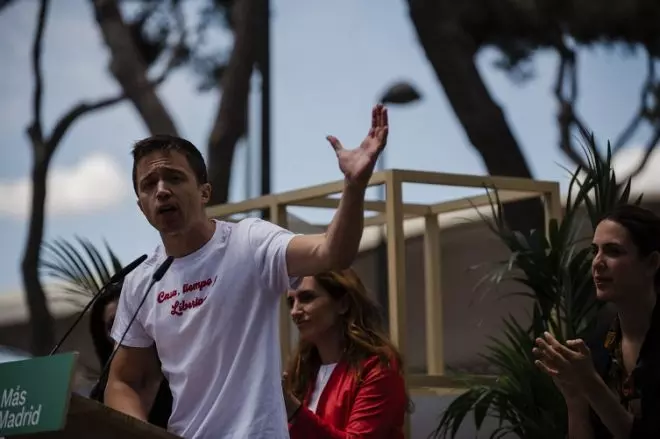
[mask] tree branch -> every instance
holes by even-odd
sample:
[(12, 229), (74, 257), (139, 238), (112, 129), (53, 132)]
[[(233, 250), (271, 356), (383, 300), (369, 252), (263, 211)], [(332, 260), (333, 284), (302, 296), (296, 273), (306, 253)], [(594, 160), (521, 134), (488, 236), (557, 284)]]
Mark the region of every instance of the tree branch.
[(32, 50), (32, 65), (34, 78), (33, 113), (33, 120), (28, 126), (27, 131), (30, 138), (33, 150), (32, 187), (30, 219), (27, 241), (21, 265), (22, 276), (30, 318), (32, 351), (36, 354), (45, 354), (54, 342), (53, 319), (48, 309), (46, 296), (38, 274), (38, 264), (44, 226), (44, 207), (46, 195), (46, 177), (49, 160), (52, 153), (49, 145), (44, 142), (42, 127), (42, 106), (43, 84), (41, 65), (42, 42), (45, 30), (47, 12), (49, 4), (49, 0), (41, 0), (38, 13), (37, 26), (35, 30), (35, 37)]
[(650, 157), (655, 150), (657, 146), (660, 141), (660, 125), (655, 130), (653, 135), (649, 141), (645, 149), (645, 153), (642, 159), (638, 164), (636, 168), (624, 179), (621, 181), (626, 181), (635, 177), (645, 168), (647, 164)]
[(64, 135), (75, 121), (77, 119), (85, 114), (93, 111), (102, 109), (120, 102), (127, 97), (125, 94), (120, 94), (122, 95), (99, 100), (93, 103), (81, 102), (76, 105), (68, 111), (65, 115), (60, 118), (55, 126), (51, 135), (47, 142), (51, 148), (51, 152), (54, 152), (55, 145), (58, 145)]
[[(494, 175), (532, 178), (532, 172), (508, 123), (504, 111), (491, 94), (475, 62), (475, 58), (480, 47), (479, 39), (472, 34), (473, 27), (461, 18), (469, 14), (473, 19), (477, 3), (446, 0), (408, 0), (410, 15), (423, 50), (433, 69), (457, 118), (460, 122), (470, 142), (481, 157), (489, 174)], [(504, 216), (511, 229), (525, 232), (534, 229), (543, 230), (543, 208), (538, 198), (506, 204)]]
[(647, 76), (641, 89), (640, 94), (640, 103), (638, 111), (628, 125), (619, 136), (613, 148), (613, 152), (615, 153), (627, 143), (639, 126), (643, 119), (649, 119), (653, 117), (653, 110), (649, 108), (649, 97), (653, 96), (656, 87), (655, 82), (655, 60), (647, 48)]
[(34, 82), (33, 96), (32, 100), (33, 108), (33, 120), (28, 129), (28, 134), (34, 142), (31, 143), (35, 146), (43, 144), (42, 121), (43, 76), (41, 71), (42, 49), (43, 36), (45, 32), (47, 12), (50, 0), (41, 0), (35, 35), (32, 50), (32, 62)]
[(642, 121), (644, 112), (643, 103), (641, 108), (635, 114), (627, 126), (622, 132), (619, 136), (614, 144), (612, 151), (615, 153), (619, 151), (623, 146), (625, 146), (639, 126)]
[(570, 100), (573, 95), (574, 87), (571, 88), (571, 97), (566, 98), (564, 89), (566, 84), (566, 76), (574, 61), (575, 54), (561, 42), (557, 48), (560, 59), (557, 71), (554, 93), (559, 105), (558, 115), (557, 117), (559, 128), (560, 148), (568, 157), (574, 163), (581, 167), (586, 168), (584, 161), (572, 143), (571, 128), (574, 118), (573, 109)]
[[(51, 155), (72, 124), (80, 117), (90, 112), (103, 109), (118, 103), (127, 98), (127, 94), (124, 92), (116, 96), (100, 99), (95, 102), (90, 103), (82, 101), (73, 107), (63, 116), (57, 122), (50, 137), (46, 143), (49, 145)], [(172, 59), (167, 68), (155, 81), (151, 82), (144, 86), (146, 88), (153, 88), (165, 81), (169, 74), (173, 70), (175, 63)]]
[[(554, 90), (555, 96), (559, 104), (559, 110), (557, 118), (560, 132), (560, 148), (573, 163), (585, 169), (589, 169), (577, 148), (574, 145), (571, 131), (574, 125), (578, 128), (580, 135), (584, 138), (589, 138), (590, 133), (586, 126), (576, 114), (574, 107), (577, 100), (578, 92), (577, 72), (576, 63), (577, 56), (575, 52), (566, 46), (564, 42), (560, 41), (556, 48), (559, 54), (560, 58)], [(595, 149), (594, 154), (599, 154)], [(598, 155), (596, 159), (602, 159)], [(568, 91), (564, 90), (568, 87)]]
[(237, 0), (234, 5), (232, 13), (234, 21), (234, 44), (229, 61), (221, 81), (221, 98), (209, 138), (208, 143), (208, 156), (209, 180), (212, 186), (211, 204), (219, 204), (224, 203), (228, 200), (230, 178), (234, 154), (237, 142), (245, 134), (247, 127), (247, 106), (253, 67), (256, 60), (257, 43), (256, 39), (260, 30), (257, 25), (257, 19), (259, 15), (259, 0)]
[(8, 6), (13, 3), (14, 3), (15, 0), (0, 0), (0, 11), (4, 8)]
[(121, 14), (117, 0), (92, 0), (96, 19), (104, 41), (110, 52), (110, 64), (109, 69), (135, 108), (150, 133), (161, 133), (176, 134), (177, 130), (171, 116), (157, 94), (144, 85), (149, 84), (148, 75), (148, 66), (142, 57)]

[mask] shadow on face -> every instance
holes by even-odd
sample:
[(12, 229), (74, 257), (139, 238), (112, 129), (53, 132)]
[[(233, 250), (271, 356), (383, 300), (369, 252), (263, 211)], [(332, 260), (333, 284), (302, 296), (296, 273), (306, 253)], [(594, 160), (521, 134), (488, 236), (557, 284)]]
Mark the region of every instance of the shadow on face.
[(204, 209), (210, 198), (211, 189), (209, 183), (199, 184), (196, 176), (184, 153), (171, 149), (151, 152), (140, 159), (136, 167), (136, 189), (138, 197), (138, 206), (152, 226), (163, 234), (174, 234), (184, 232), (197, 222), (205, 220)]
[(591, 246), (594, 257), (592, 264), (592, 271), (598, 299), (610, 302), (619, 302), (627, 300), (635, 300), (638, 294), (646, 293), (653, 287), (655, 276), (658, 266), (658, 253), (654, 252), (646, 256), (641, 255), (638, 247), (633, 240), (628, 230), (618, 222), (611, 220), (603, 220), (596, 228)]
[(342, 301), (334, 299), (313, 277), (305, 277), (301, 283), (299, 288), (288, 292), (287, 302), (289, 306), (291, 318), (298, 328), (301, 340), (315, 344), (327, 337), (340, 337), (340, 328), (341, 316), (347, 310)]

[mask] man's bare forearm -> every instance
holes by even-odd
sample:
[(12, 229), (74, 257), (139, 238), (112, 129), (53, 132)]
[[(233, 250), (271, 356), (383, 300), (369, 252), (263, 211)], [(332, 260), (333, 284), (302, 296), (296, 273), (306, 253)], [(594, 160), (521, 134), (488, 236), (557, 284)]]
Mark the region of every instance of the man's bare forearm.
[(331, 266), (329, 269), (341, 269), (346, 268), (351, 265), (357, 254), (363, 232), (364, 224), (364, 202), (366, 187), (351, 185), (346, 183), (337, 211), (328, 227), (326, 234), (325, 247), (325, 253)]
[(142, 403), (142, 400), (139, 393), (128, 384), (118, 381), (109, 382), (106, 388), (104, 400), (106, 405), (116, 410), (141, 420), (147, 423), (147, 414)]

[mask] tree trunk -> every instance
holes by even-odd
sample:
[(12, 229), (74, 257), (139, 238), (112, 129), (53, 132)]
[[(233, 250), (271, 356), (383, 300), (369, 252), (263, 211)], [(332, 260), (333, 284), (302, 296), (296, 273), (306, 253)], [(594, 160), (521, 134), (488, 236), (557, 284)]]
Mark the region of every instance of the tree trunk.
[(31, 349), (34, 355), (44, 355), (49, 353), (55, 342), (54, 321), (49, 311), (45, 294), (39, 275), (41, 245), (43, 240), (47, 189), (47, 173), (53, 154), (66, 133), (75, 121), (86, 114), (106, 108), (123, 100), (123, 95), (102, 99), (91, 103), (82, 101), (63, 114), (56, 123), (50, 136), (44, 137), (42, 122), (43, 82), (41, 63), (42, 55), (42, 44), (46, 26), (46, 19), (50, 1), (41, 0), (31, 55), (33, 72), (34, 88), (32, 99), (32, 121), (27, 128), (27, 134), (30, 140), (33, 152), (32, 189), (29, 230), (21, 266), (24, 287), (30, 316), (31, 338)]
[(221, 95), (218, 110), (208, 142), (208, 162), (209, 176), (212, 187), (211, 205), (224, 203), (228, 200), (230, 179), (234, 154), (238, 140), (245, 135), (247, 128), (248, 99), (253, 68), (256, 58), (256, 42), (258, 34), (257, 23), (258, 0), (237, 0), (232, 11), (234, 22), (234, 44), (230, 58), (220, 83)]
[[(436, 0), (409, 0), (411, 17), (426, 55), (436, 74), (456, 115), (463, 127), (470, 141), (480, 155), (490, 175), (532, 178), (532, 173), (512, 132), (509, 127), (502, 110), (493, 99), (487, 89), (474, 61), (478, 48), (473, 40), (460, 26), (458, 3)], [(510, 226), (515, 229), (526, 230), (532, 227), (538, 227), (543, 213), (540, 202), (536, 199), (508, 205), (505, 213)]]
[(109, 50), (111, 58), (109, 69), (112, 74), (140, 115), (148, 130), (152, 134), (168, 134), (177, 135), (177, 130), (173, 120), (152, 86), (149, 86), (148, 65), (142, 58), (123, 19), (116, 0), (93, 0), (95, 17), (106, 45)]
[(477, 48), (469, 36), (454, 22), (448, 21), (452, 18), (434, 1), (411, 1), (411, 16), (423, 48), (454, 110), (468, 137), (481, 156), (490, 174), (523, 177), (529, 178), (532, 174), (508, 125), (501, 109), (494, 101), (487, 89), (474, 62)]
[[(257, 0), (237, 0), (232, 12), (235, 20), (235, 39), (231, 57), (221, 80), (221, 96), (216, 117), (208, 141), (208, 164), (210, 181), (213, 187), (211, 204), (225, 203), (228, 199), (229, 185), (236, 144), (246, 131), (247, 121), (247, 106), (251, 75), (255, 59), (256, 18), (254, 14)], [(151, 134), (160, 134), (165, 133), (177, 135), (177, 130), (173, 120), (154, 89), (148, 86), (148, 65), (141, 57), (129, 30), (123, 19), (116, 0), (93, 0), (95, 16), (105, 42), (111, 54), (110, 71), (133, 104)]]
[(27, 299), (31, 325), (31, 347), (33, 355), (46, 355), (55, 344), (54, 327), (54, 321), (48, 310), (46, 298), (39, 276), (39, 261), (44, 228), (47, 171), (50, 157), (45, 150), (45, 146), (33, 144), (34, 162), (32, 173), (33, 186), (31, 204), (31, 213), (27, 241), (22, 262), (22, 273)]

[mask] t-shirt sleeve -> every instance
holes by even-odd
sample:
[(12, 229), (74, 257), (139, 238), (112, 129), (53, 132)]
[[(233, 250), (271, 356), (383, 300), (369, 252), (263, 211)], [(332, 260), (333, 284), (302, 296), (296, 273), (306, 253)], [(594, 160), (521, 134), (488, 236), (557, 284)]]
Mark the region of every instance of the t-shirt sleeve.
[(248, 219), (247, 233), (250, 250), (254, 257), (255, 264), (264, 285), (275, 294), (284, 294), (287, 290), (296, 286), (299, 280), (288, 275), (286, 259), (286, 252), (291, 239), (297, 235), (275, 224), (259, 219)]
[(154, 342), (151, 337), (147, 334), (138, 316), (130, 323), (137, 308), (136, 293), (134, 290), (133, 283), (126, 279), (122, 288), (113, 325), (111, 332), (111, 336), (118, 344), (127, 328), (129, 329), (121, 343), (123, 346), (136, 347), (148, 347), (152, 346)]

